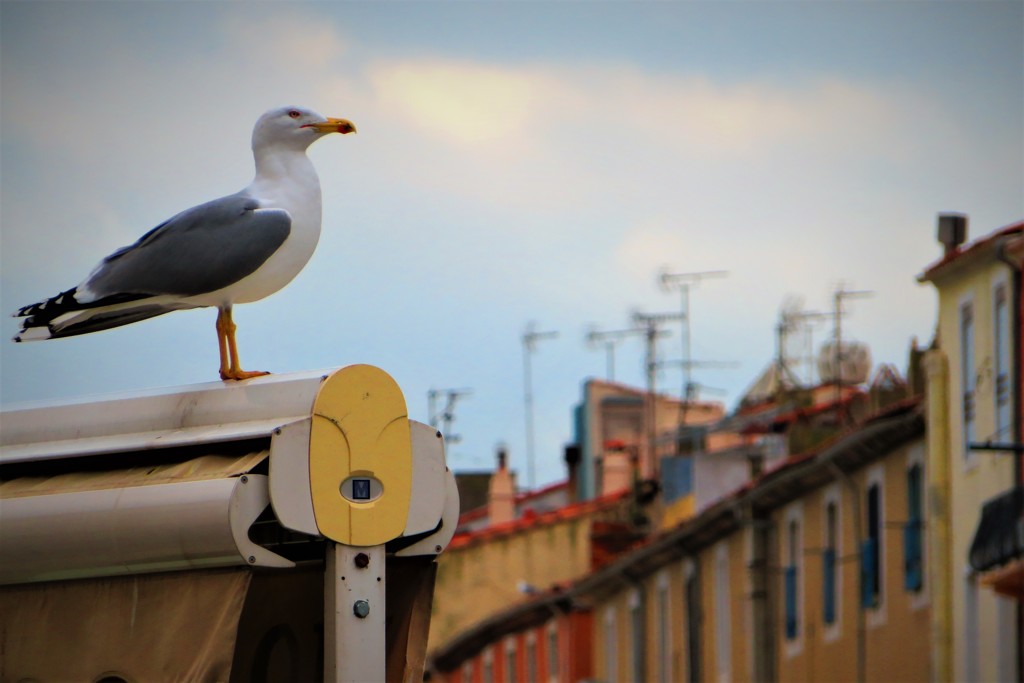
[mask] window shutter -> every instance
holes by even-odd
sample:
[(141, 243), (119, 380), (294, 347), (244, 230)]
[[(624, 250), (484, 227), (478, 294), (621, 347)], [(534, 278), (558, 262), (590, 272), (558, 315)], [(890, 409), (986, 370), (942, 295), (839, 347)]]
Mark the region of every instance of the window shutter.
[(787, 640), (797, 638), (798, 630), (797, 605), (797, 568), (794, 566), (789, 566), (785, 568), (784, 579), (785, 584), (784, 588), (785, 596), (785, 631)]
[(861, 548), (861, 603), (863, 608), (870, 608), (875, 606), (877, 590), (874, 579), (877, 549), (877, 543), (875, 539), (869, 538), (862, 543)]
[(825, 624), (830, 624), (834, 623), (836, 618), (835, 609), (836, 590), (835, 583), (836, 556), (834, 548), (827, 548), (823, 554), (823, 616)]

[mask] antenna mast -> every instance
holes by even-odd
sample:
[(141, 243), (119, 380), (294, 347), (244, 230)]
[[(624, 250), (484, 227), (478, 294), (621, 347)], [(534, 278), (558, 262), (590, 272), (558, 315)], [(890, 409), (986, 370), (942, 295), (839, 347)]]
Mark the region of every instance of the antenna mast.
[(845, 285), (840, 282), (835, 291), (833, 297), (833, 312), (835, 339), (833, 351), (835, 364), (834, 373), (834, 378), (836, 398), (836, 409), (837, 421), (842, 419), (841, 401), (842, 397), (842, 362), (844, 358), (844, 353), (842, 349), (842, 333), (841, 320), (845, 312), (842, 307), (843, 300), (853, 298), (863, 298), (873, 295), (873, 291), (865, 290), (856, 291), (845, 289)]
[(528, 485), (531, 490), (535, 487), (535, 464), (532, 375), (531, 357), (536, 348), (536, 343), (541, 340), (552, 339), (558, 336), (558, 331), (536, 332), (535, 323), (531, 320), (522, 336), (524, 371), (524, 398), (526, 437), (527, 475)]
[[(440, 430), (447, 444), (454, 444), (461, 441), (461, 436), (451, 433), (451, 426), (455, 419), (454, 408), (458, 399), (472, 394), (472, 390), (467, 388), (460, 389), (442, 389), (438, 390), (432, 389), (427, 392), (429, 424), (437, 430), (440, 422)], [(439, 412), (436, 408), (437, 399), (442, 395), (446, 396), (445, 405)]]
[(604, 345), (606, 352), (606, 373), (608, 382), (614, 381), (615, 369), (615, 346), (627, 337), (638, 334), (639, 330), (635, 329), (606, 331), (600, 331), (593, 329), (586, 334), (586, 342), (592, 347), (600, 345)]
[(702, 279), (727, 277), (728, 271), (721, 270), (680, 273), (670, 273), (666, 268), (658, 275), (658, 282), (664, 291), (670, 291), (677, 288), (681, 293), (681, 304), (679, 318), (681, 322), (681, 331), (683, 380), (681, 393), (684, 398), (684, 406), (691, 382), (691, 369), (696, 366), (692, 360), (691, 343), (690, 286), (696, 287)]

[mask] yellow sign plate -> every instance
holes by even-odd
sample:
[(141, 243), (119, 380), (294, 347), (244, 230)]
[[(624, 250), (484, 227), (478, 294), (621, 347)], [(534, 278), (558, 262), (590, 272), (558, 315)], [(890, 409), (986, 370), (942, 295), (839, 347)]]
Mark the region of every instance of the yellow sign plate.
[(325, 378), (314, 402), (310, 441), (309, 472), (314, 516), (320, 534), (336, 542), (354, 546), (370, 546), (382, 544), (400, 536), (406, 523), (411, 498), (412, 476), (412, 453), (410, 429), (405, 399), (396, 382), (384, 371), (370, 365), (354, 365), (342, 369)]

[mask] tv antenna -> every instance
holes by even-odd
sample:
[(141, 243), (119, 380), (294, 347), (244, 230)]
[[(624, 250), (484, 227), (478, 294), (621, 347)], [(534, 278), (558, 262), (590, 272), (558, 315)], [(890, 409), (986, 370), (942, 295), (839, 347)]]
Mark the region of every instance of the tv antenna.
[(524, 398), (526, 438), (527, 472), (528, 487), (532, 490), (535, 486), (535, 461), (532, 376), (531, 357), (538, 341), (557, 338), (558, 331), (537, 332), (534, 321), (530, 321), (522, 337), (524, 372)]
[(845, 354), (842, 348), (842, 330), (841, 321), (846, 312), (843, 308), (843, 303), (846, 299), (871, 297), (875, 292), (868, 290), (847, 290), (844, 283), (839, 283), (833, 295), (834, 343), (833, 351), (835, 368), (833, 370), (836, 396), (836, 406), (837, 416), (842, 415), (841, 407), (842, 391), (842, 363)]
[(606, 378), (609, 382), (614, 381), (615, 369), (615, 349), (616, 345), (628, 337), (639, 334), (642, 330), (633, 329), (602, 331), (592, 328), (585, 336), (587, 344), (592, 347), (604, 346), (606, 353)]
[[(819, 312), (802, 310), (802, 300), (798, 297), (787, 297), (782, 306), (776, 328), (777, 338), (777, 362), (781, 382), (790, 377), (797, 385), (802, 383), (813, 384), (814, 378), (814, 359), (812, 339), (814, 324), (829, 318), (828, 314)], [(792, 358), (790, 352), (792, 338), (797, 335), (802, 335), (804, 354), (797, 353), (796, 357)], [(801, 378), (790, 365), (798, 365), (806, 364), (805, 376)]]
[(662, 289), (667, 292), (677, 290), (681, 292), (680, 312), (679, 317), (681, 324), (682, 363), (683, 372), (682, 395), (686, 395), (686, 389), (692, 381), (691, 370), (694, 366), (691, 359), (691, 326), (690, 289), (699, 285), (700, 281), (704, 279), (727, 277), (728, 271), (721, 270), (680, 273), (670, 273), (666, 267), (659, 274), (657, 280)]
[(636, 310), (632, 315), (633, 322), (645, 336), (645, 343), (646, 394), (645, 399), (646, 405), (648, 469), (653, 472), (655, 458), (656, 436), (656, 373), (659, 363), (657, 359), (657, 338), (669, 333), (665, 330), (660, 329), (662, 325), (680, 320), (683, 314), (677, 312), (648, 314)]
[[(459, 389), (431, 389), (427, 392), (429, 424), (435, 429), (439, 428), (447, 445), (461, 442), (461, 436), (451, 433), (451, 426), (455, 419), (454, 409), (458, 399), (472, 394), (472, 390), (467, 388)], [(441, 411), (437, 410), (437, 401), (441, 396), (445, 396), (445, 402)]]

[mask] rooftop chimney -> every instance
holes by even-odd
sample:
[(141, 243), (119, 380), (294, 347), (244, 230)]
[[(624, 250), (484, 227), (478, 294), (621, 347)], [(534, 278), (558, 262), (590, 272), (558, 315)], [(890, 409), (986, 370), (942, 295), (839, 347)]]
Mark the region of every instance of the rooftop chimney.
[(497, 468), (490, 480), (488, 495), (488, 519), (491, 526), (515, 520), (515, 489), (513, 477), (507, 466), (507, 451), (502, 444), (497, 450)]
[(579, 444), (566, 444), (564, 448), (564, 459), (567, 469), (568, 489), (570, 502), (577, 502), (579, 499), (579, 466), (582, 459), (581, 449)]
[(967, 240), (968, 216), (964, 214), (954, 213), (943, 213), (938, 215), (938, 241), (944, 245), (944, 255), (949, 255)]

